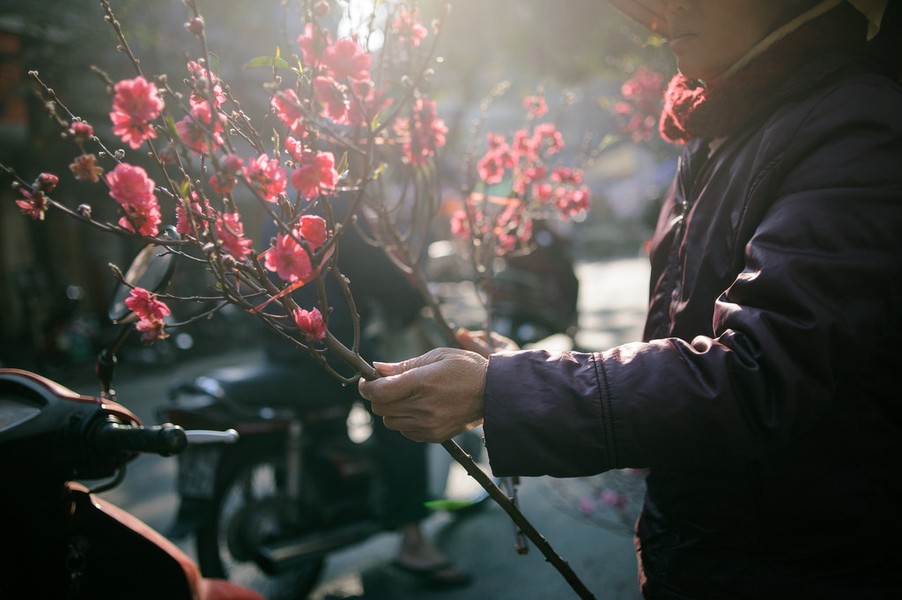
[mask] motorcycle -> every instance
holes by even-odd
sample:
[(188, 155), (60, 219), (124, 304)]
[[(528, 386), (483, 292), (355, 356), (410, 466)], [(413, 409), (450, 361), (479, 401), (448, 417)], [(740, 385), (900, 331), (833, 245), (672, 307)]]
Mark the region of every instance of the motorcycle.
[[(240, 435), (237, 445), (191, 447), (179, 455), (177, 489), (181, 502), (176, 522), (168, 534), (174, 538), (193, 535), (201, 571), (208, 576), (226, 578), (265, 592), (267, 598), (305, 598), (316, 586), (329, 554), (357, 544), (387, 529), (380, 516), (380, 495), (384, 489), (375, 455), (377, 441), (370, 436), (370, 415), (352, 393), (314, 389), (310, 382), (314, 374), (281, 361), (262, 361), (214, 370), (188, 382), (174, 382), (170, 396), (171, 402), (159, 410), (159, 418), (190, 428), (219, 428), (233, 425)], [(430, 475), (440, 482), (432, 487), (445, 498), (435, 505), (468, 514), (486, 502), (487, 494), (439, 451), (431, 457)], [(477, 430), (457, 439), (475, 458), (482, 454), (482, 439)]]
[[(126, 325), (111, 348), (99, 354), (97, 370), (102, 390), (100, 397), (82, 395), (38, 374), (16, 368), (0, 368), (0, 451), (6, 488), (0, 496), (0, 512), (6, 516), (0, 550), (0, 598), (181, 598), (197, 600), (235, 599), (262, 600), (257, 592), (230, 582), (202, 577), (196, 564), (172, 542), (124, 510), (100, 498), (97, 494), (117, 486), (124, 478), (126, 465), (141, 452), (172, 456), (195, 443), (234, 441), (235, 432), (189, 431), (170, 423), (146, 428), (132, 412), (116, 401), (111, 385), (116, 351), (128, 334), (130, 321), (124, 303), (129, 287), (121, 286), (110, 312), (112, 319)], [(163, 285), (169, 265), (157, 256), (159, 252), (148, 246), (128, 271), (125, 279), (151, 290)], [(109, 480), (89, 490), (84, 481)]]

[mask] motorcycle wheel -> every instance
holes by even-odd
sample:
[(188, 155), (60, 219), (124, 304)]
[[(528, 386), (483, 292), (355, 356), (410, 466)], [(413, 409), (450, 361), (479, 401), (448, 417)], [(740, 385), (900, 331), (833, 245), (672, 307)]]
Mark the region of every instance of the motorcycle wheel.
[(282, 573), (270, 574), (261, 569), (254, 560), (254, 549), (265, 543), (304, 533), (316, 527), (317, 504), (313, 499), (312, 478), (302, 476), (301, 495), (307, 499), (294, 506), (288, 498), (285, 459), (283, 455), (273, 454), (268, 456), (258, 456), (235, 469), (217, 497), (217, 508), (215, 516), (199, 529), (196, 538), (198, 562), (205, 577), (223, 578), (256, 590), (271, 600), (299, 600), (307, 597), (318, 581), (325, 559), (321, 557), (303, 562)]

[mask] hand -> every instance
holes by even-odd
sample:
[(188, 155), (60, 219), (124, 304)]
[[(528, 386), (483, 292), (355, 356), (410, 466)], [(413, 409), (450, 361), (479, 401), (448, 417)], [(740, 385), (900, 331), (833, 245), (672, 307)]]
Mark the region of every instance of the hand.
[(372, 403), (373, 412), (382, 417), (386, 426), (415, 441), (440, 443), (480, 424), (483, 417), (483, 396), (488, 360), (478, 353), (450, 348), (437, 348), (421, 356), (396, 363), (373, 363), (381, 378), (371, 381), (359, 380), (360, 395)]
[(486, 357), (495, 352), (520, 349), (516, 342), (496, 332), (492, 331), (490, 337), (487, 337), (484, 331), (474, 332), (463, 329), (459, 329), (456, 333), (456, 339), (462, 348), (479, 354)]

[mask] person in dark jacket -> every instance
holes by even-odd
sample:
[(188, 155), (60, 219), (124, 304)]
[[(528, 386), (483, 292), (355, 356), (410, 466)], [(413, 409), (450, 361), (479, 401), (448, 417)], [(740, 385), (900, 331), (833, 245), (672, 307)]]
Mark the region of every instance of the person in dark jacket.
[(495, 475), (582, 476), (625, 467), (649, 468), (646, 499), (636, 530), (642, 592), (650, 599), (767, 598), (868, 599), (902, 598), (902, 277), (902, 104), (899, 2), (823, 0), (621, 0), (624, 12), (668, 37), (680, 71), (668, 87), (660, 132), (686, 146), (651, 244), (650, 300), (644, 340), (593, 353), (526, 351), (489, 352), (472, 337), (462, 336), (476, 352), (441, 348), (404, 362), (376, 365), (382, 377), (358, 386), (387, 425), (418, 441), (442, 441), (480, 422)]

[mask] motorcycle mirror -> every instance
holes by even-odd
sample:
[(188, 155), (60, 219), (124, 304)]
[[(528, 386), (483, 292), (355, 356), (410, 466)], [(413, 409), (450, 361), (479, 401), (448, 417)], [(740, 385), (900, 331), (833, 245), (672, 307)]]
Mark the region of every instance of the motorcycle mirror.
[[(109, 319), (114, 323), (118, 323), (127, 317), (131, 312), (125, 304), (125, 300), (129, 297), (132, 287), (140, 287), (152, 292), (156, 292), (163, 288), (171, 278), (175, 266), (174, 259), (176, 255), (164, 246), (149, 244), (139, 252), (130, 265), (124, 275), (124, 282), (119, 282), (115, 288), (112, 300), (108, 310)], [(178, 239), (178, 235), (172, 227), (167, 227), (163, 234), (173, 239)]]

